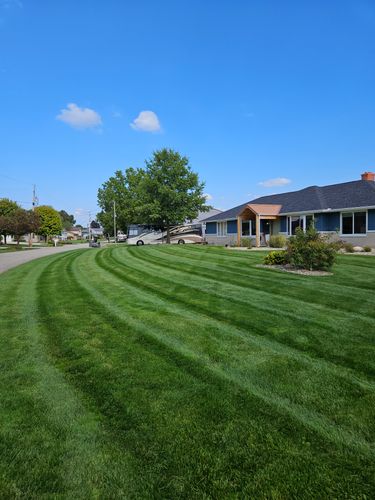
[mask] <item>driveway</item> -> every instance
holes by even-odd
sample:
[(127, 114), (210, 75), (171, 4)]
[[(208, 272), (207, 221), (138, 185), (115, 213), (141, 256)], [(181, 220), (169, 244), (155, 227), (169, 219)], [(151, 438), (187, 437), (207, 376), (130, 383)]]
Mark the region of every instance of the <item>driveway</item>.
[(0, 274), (10, 269), (19, 265), (42, 257), (73, 250), (89, 248), (87, 244), (73, 244), (71, 245), (66, 245), (59, 247), (53, 247), (49, 248), (45, 247), (29, 250), (22, 250), (22, 251), (0, 254)]

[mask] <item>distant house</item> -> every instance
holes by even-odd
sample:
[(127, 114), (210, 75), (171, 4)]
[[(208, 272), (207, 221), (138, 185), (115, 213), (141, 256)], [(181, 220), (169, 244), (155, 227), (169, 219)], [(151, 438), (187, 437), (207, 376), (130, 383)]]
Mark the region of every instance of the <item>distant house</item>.
[(312, 223), (321, 233), (337, 233), (338, 237), (355, 245), (367, 245), (375, 247), (375, 172), (366, 172), (361, 175), (361, 180), (325, 186), (311, 186), (298, 191), (260, 197), (216, 215), (204, 218), (206, 239), (210, 243), (223, 245), (227, 244), (240, 243), (241, 237), (249, 237), (254, 238), (256, 245), (266, 244), (271, 234), (282, 234), (286, 236), (294, 235), (298, 227), (305, 231)]
[(82, 239), (82, 228), (78, 226), (79, 227), (73, 227), (69, 229), (66, 229), (62, 230), (61, 235), (61, 239), (66, 240), (75, 240)]
[(92, 227), (92, 225), (89, 229), (89, 227), (85, 228), (82, 229), (82, 238), (85, 239), (94, 238), (99, 238), (103, 236), (104, 232), (103, 228), (101, 226), (97, 227)]
[(212, 208), (207, 212), (199, 212), (197, 218), (193, 219), (195, 220), (190, 221), (191, 224), (202, 224), (203, 221), (208, 218), (213, 217), (220, 214), (222, 211), (218, 209), (214, 208)]

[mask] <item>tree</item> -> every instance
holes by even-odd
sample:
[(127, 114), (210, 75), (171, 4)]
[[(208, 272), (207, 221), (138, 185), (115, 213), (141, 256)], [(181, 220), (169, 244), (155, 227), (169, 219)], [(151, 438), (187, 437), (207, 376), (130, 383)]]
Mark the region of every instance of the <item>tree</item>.
[[(0, 222), (0, 234), (3, 235), (4, 239), (4, 243), (6, 244), (6, 238), (7, 234), (11, 234), (5, 230), (4, 224), (6, 223), (7, 219), (3, 219), (3, 217), (5, 217), (9, 215), (16, 210), (20, 208), (20, 207), (16, 202), (6, 198), (1, 198), (0, 201), (0, 218), (3, 222)], [(1, 236), (0, 239), (1, 241)]]
[(72, 228), (75, 224), (76, 220), (75, 221), (74, 215), (70, 215), (64, 210), (60, 210), (59, 213), (60, 216), (62, 221), (62, 226), (64, 229), (68, 229)]
[(100, 228), (100, 224), (97, 221), (93, 220), (92, 222), (91, 220), (90, 227), (96, 229)]
[(188, 158), (171, 149), (165, 148), (154, 153), (152, 158), (146, 162), (146, 169), (138, 190), (138, 217), (144, 222), (159, 224), (167, 229), (167, 243), (170, 243), (170, 226), (176, 224), (181, 224), (188, 220), (195, 219), (200, 211), (208, 211), (210, 207), (206, 205), (206, 199), (203, 193), (204, 183), (199, 181), (198, 174), (192, 171)]
[(25, 235), (30, 233), (37, 232), (39, 228), (40, 219), (38, 214), (32, 211), (25, 210), (21, 208), (17, 208), (17, 209), (11, 212), (7, 215), (1, 217), (6, 227), (7, 233), (13, 235), (19, 245), (21, 237)]
[(35, 208), (35, 212), (39, 215), (40, 219), (40, 225), (38, 233), (46, 237), (46, 241), (48, 242), (48, 238), (51, 236), (60, 234), (62, 229), (62, 221), (59, 212), (54, 209), (50, 206), (40, 206)]
[(102, 210), (97, 215), (97, 219), (104, 228), (104, 231), (109, 234), (113, 234), (114, 230), (113, 219), (113, 204), (116, 203), (116, 228), (126, 233), (128, 224), (138, 222), (138, 211), (137, 207), (139, 202), (139, 187), (144, 176), (144, 171), (141, 169), (128, 168), (123, 172), (119, 170), (115, 172), (114, 176), (110, 177), (102, 186), (98, 191), (98, 205)]

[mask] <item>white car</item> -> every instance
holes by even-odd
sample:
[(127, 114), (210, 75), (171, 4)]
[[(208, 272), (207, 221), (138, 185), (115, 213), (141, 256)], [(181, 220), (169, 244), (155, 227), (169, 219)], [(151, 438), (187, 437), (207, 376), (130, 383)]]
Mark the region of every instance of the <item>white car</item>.
[[(173, 244), (198, 243), (202, 243), (203, 239), (198, 230), (190, 226), (175, 226), (170, 229), (170, 242)], [(146, 244), (159, 244), (166, 243), (167, 233), (166, 231), (156, 230), (146, 230), (139, 235), (132, 237), (128, 237), (127, 244), (140, 246)]]

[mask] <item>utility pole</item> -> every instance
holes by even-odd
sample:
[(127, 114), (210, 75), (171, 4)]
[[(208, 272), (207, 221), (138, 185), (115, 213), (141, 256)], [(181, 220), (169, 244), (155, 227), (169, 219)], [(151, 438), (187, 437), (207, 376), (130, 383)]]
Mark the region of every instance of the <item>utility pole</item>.
[(32, 204), (32, 208), (33, 212), (38, 203), (38, 199), (36, 195), (36, 186), (34, 183), (33, 187)]
[(115, 243), (117, 242), (117, 238), (116, 221), (116, 216), (117, 218), (116, 211), (116, 203), (114, 199), (113, 202), (113, 215), (114, 231), (114, 235)]
[[(33, 187), (32, 204), (32, 211), (35, 211), (35, 207), (36, 207), (38, 203), (38, 199), (36, 195), (36, 186), (34, 183)], [(34, 237), (34, 233), (30, 233), (29, 237), (29, 241), (28, 243), (30, 248), (32, 245), (32, 241)]]
[(90, 242), (91, 240), (91, 211), (89, 211), (88, 214), (89, 221), (88, 226), (88, 238)]

